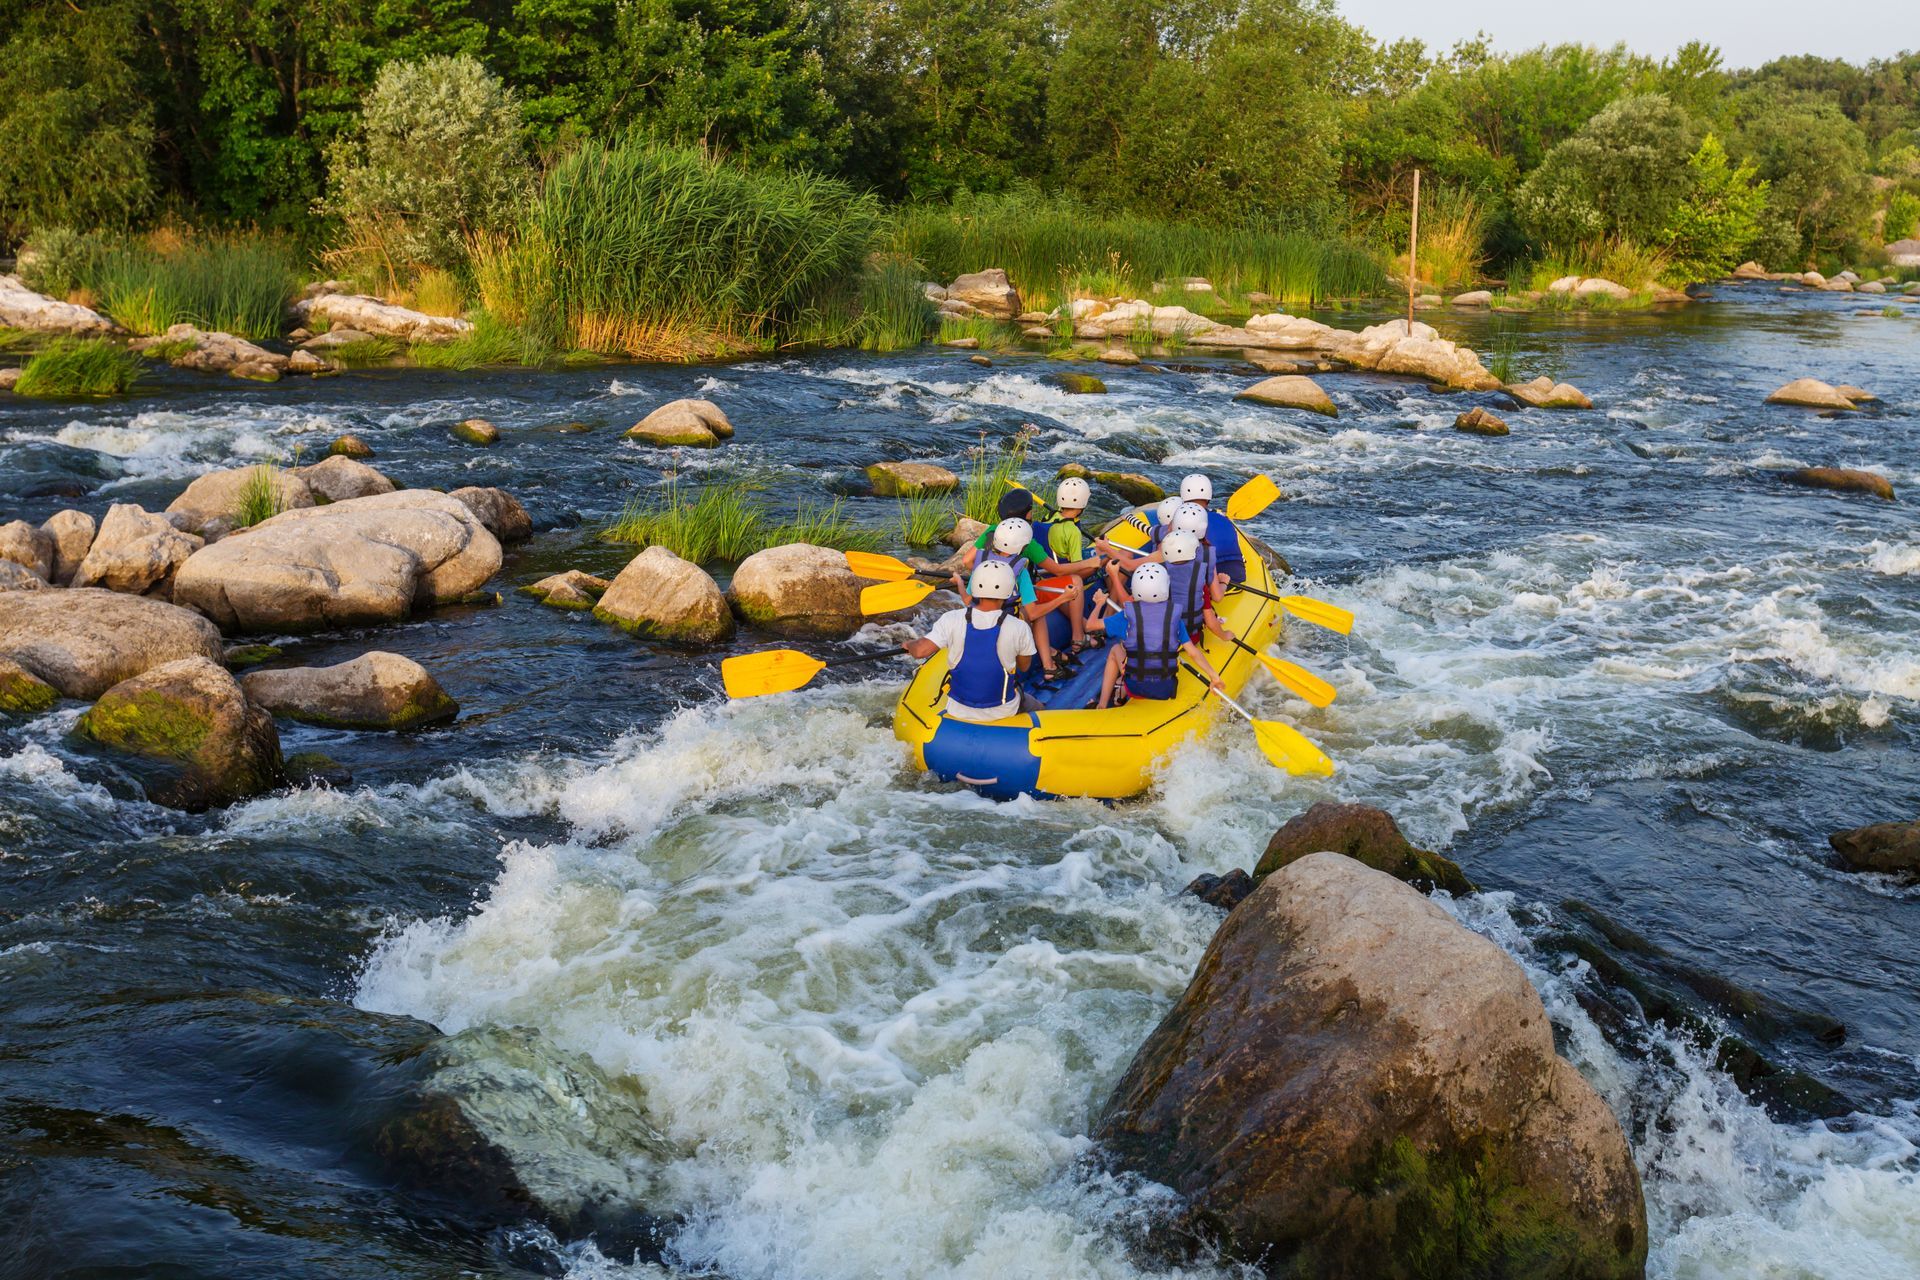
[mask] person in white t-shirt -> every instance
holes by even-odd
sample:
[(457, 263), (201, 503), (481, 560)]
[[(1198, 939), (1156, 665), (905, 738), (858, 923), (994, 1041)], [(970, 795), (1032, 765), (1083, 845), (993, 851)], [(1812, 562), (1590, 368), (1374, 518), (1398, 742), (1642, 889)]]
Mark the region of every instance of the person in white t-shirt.
[(1017, 687), (1017, 675), (1029, 667), (1037, 650), (1031, 625), (1005, 606), (1018, 590), (1013, 569), (1003, 562), (988, 561), (975, 565), (968, 586), (969, 605), (942, 615), (924, 636), (903, 644), (909, 656), (924, 660), (944, 648), (948, 657), (948, 694), (944, 714), (959, 721), (985, 722), (1001, 719), (1037, 705)]

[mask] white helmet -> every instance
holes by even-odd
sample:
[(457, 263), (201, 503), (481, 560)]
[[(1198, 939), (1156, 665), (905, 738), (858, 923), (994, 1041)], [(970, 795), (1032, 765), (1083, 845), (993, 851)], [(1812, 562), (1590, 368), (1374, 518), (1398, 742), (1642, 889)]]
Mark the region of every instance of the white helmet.
[(1211, 481), (1205, 474), (1195, 473), (1182, 478), (1179, 495), (1182, 500), (1190, 502), (1204, 502), (1211, 501), (1213, 495)]
[(1032, 526), (1027, 520), (1015, 517), (1000, 521), (995, 527), (992, 537), (992, 546), (997, 552), (1007, 555), (1018, 555), (1034, 540)]
[(1157, 509), (1158, 523), (1163, 526), (1171, 526), (1175, 514), (1184, 500), (1176, 495), (1165, 498), (1160, 503)]
[(1062, 480), (1057, 486), (1054, 506), (1060, 510), (1084, 510), (1090, 502), (1090, 485), (1084, 478), (1072, 477)]
[(1176, 531), (1190, 533), (1198, 540), (1207, 534), (1209, 523), (1209, 516), (1206, 509), (1189, 502), (1182, 505), (1175, 514), (1171, 527)]
[(1015, 594), (1016, 582), (1013, 567), (998, 561), (986, 561), (979, 564), (973, 569), (969, 583), (969, 594), (977, 599), (1008, 600)]
[(1191, 532), (1176, 529), (1161, 539), (1160, 549), (1168, 563), (1188, 563), (1195, 559), (1199, 550), (1199, 538)]
[(1150, 562), (1141, 565), (1134, 571), (1129, 589), (1135, 600), (1147, 603), (1158, 603), (1168, 601), (1171, 591), (1171, 580), (1164, 565)]

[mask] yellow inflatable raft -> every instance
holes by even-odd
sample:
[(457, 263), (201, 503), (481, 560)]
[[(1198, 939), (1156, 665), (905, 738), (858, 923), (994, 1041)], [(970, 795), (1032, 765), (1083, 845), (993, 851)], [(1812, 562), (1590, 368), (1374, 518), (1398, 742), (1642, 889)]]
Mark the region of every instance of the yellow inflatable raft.
[[(942, 649), (920, 667), (898, 701), (894, 722), (896, 736), (909, 746), (914, 766), (1001, 800), (1019, 795), (1121, 799), (1148, 789), (1157, 763), (1182, 742), (1206, 731), (1225, 709), (1199, 678), (1182, 669), (1175, 697), (1167, 700), (1134, 700), (1124, 706), (1102, 710), (1082, 709), (1098, 689), (1099, 649), (1083, 658), (1083, 670), (1050, 692), (1067, 705), (978, 724), (943, 717), (947, 661)], [(1225, 626), (1258, 650), (1281, 638), (1285, 618), (1277, 603), (1247, 591), (1230, 591), (1217, 613)], [(1253, 656), (1208, 633), (1202, 647), (1231, 695), (1238, 695), (1256, 666)], [(1244, 537), (1240, 538), (1248, 586), (1277, 595), (1268, 566)], [(1145, 528), (1125, 520), (1106, 535), (1118, 545), (1138, 547), (1145, 541)], [(1034, 690), (1045, 703), (1049, 689)]]

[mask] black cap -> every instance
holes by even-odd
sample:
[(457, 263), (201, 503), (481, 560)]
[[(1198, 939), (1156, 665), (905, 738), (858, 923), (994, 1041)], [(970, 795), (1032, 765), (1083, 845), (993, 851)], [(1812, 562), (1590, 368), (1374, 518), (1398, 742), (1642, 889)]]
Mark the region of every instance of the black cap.
[(998, 515), (1000, 519), (1016, 518), (1025, 518), (1030, 515), (1034, 504), (1034, 498), (1031, 492), (1024, 489), (1013, 489), (1002, 496), (998, 503)]

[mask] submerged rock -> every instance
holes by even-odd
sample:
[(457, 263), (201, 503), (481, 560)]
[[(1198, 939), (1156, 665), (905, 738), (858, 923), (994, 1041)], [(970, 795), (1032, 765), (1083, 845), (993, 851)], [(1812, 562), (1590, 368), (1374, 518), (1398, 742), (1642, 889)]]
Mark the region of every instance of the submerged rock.
[(166, 594), (178, 570), (204, 543), (200, 537), (179, 531), (169, 520), (133, 504), (111, 505), (71, 581), (76, 588), (99, 587), (130, 594)]
[(1103, 380), (1091, 374), (1071, 372), (1063, 372), (1052, 375), (1051, 380), (1063, 390), (1071, 394), (1106, 394), (1108, 389)]
[(15, 520), (0, 526), (0, 560), (7, 560), (22, 566), (44, 581), (51, 582), (54, 576), (56, 546), (54, 538), (43, 529), (22, 520)]
[(15, 594), (0, 611), (0, 653), (70, 698), (94, 699), (113, 686), (164, 663), (187, 657), (203, 657), (216, 663), (223, 654), (218, 630), (201, 615), (160, 601), (98, 589), (78, 589)]
[(123, 330), (109, 318), (89, 308), (51, 298), (27, 288), (14, 274), (0, 275), (0, 327), (82, 337), (96, 337), (122, 334)]
[(194, 811), (224, 805), (274, 788), (285, 778), (281, 750), (270, 715), (250, 703), (231, 674), (208, 657), (191, 657), (161, 664), (109, 688), (79, 720), (75, 731), (94, 742), (163, 765), (164, 770), (144, 780), (148, 796), (157, 804)]
[(447, 495), (420, 490), (403, 490), (317, 507), (289, 511), (194, 553), (175, 575), (174, 600), (205, 613), (226, 629), (299, 631), (400, 620), (418, 608), (455, 601), (479, 589), (501, 567), (501, 545), (464, 504)]
[[(709, 644), (727, 639), (735, 628), (727, 600), (715, 582), (704, 570), (660, 546), (652, 546), (633, 558), (612, 582), (593, 609), (594, 617), (624, 629), (682, 643)], [(750, 557), (740, 566), (743, 573), (756, 557)]]
[(96, 532), (96, 523), (91, 514), (67, 508), (50, 516), (39, 528), (52, 539), (54, 549), (52, 583), (63, 586), (70, 585), (79, 567), (92, 545)]
[(849, 570), (844, 553), (830, 548), (798, 543), (763, 549), (740, 562), (726, 595), (736, 615), (750, 625), (781, 635), (839, 639), (850, 635), (867, 621), (860, 611), (859, 594), (864, 583)]
[(520, 592), (531, 596), (543, 604), (560, 609), (583, 611), (591, 610), (597, 601), (610, 587), (610, 581), (576, 570), (568, 570), (519, 588)]
[(1274, 834), (1253, 873), (1257, 882), (1310, 853), (1325, 850), (1337, 852), (1408, 883), (1426, 893), (1441, 888), (1457, 896), (1476, 892), (1457, 864), (1442, 855), (1414, 847), (1388, 812), (1368, 805), (1319, 802), (1287, 822)]
[(1487, 436), (1504, 436), (1509, 434), (1509, 428), (1504, 421), (1483, 407), (1476, 407), (1457, 416), (1453, 425), (1456, 430)]
[(1783, 479), (1789, 483), (1801, 486), (1835, 491), (1864, 493), (1889, 501), (1895, 500), (1895, 492), (1889, 480), (1878, 474), (1862, 470), (1826, 467), (1813, 467), (1794, 470), (1783, 474)]
[(1850, 410), (1855, 407), (1854, 402), (1833, 386), (1814, 378), (1806, 377), (1789, 382), (1766, 397), (1766, 403), (1826, 409)]
[(1306, 410), (1330, 417), (1338, 417), (1337, 407), (1324, 390), (1311, 378), (1298, 375), (1281, 375), (1268, 378), (1238, 392), (1233, 398), (1271, 406)]
[(883, 497), (914, 497), (952, 492), (959, 487), (959, 476), (946, 468), (932, 463), (883, 461), (866, 466), (865, 473), (875, 495)]
[(241, 678), (241, 686), (251, 700), (273, 714), (324, 727), (365, 730), (404, 730), (445, 722), (457, 716), (458, 705), (423, 666), (406, 657), (383, 651), (373, 651), (346, 662), (322, 668), (284, 668), (252, 672)]
[(314, 492), (298, 472), (259, 464), (218, 470), (197, 477), (166, 509), (168, 514), (182, 517), (181, 523), (187, 530), (197, 532), (215, 520), (234, 521), (241, 514), (243, 504), (269, 492), (274, 513), (314, 506)]
[(411, 1181), (438, 1187), (492, 1213), (515, 1219), (536, 1215), (566, 1237), (596, 1232), (605, 1251), (616, 1251), (611, 1236), (629, 1243), (653, 1224), (648, 1208), (666, 1199), (665, 1168), (681, 1156), (650, 1119), (645, 1095), (629, 1077), (610, 1077), (587, 1058), (560, 1050), (532, 1029), (482, 1025), (432, 1043), (422, 1055), (427, 1072), (414, 1093), (412, 1107), (382, 1125), (374, 1149), (398, 1173)]
[(456, 423), (450, 430), (453, 437), (465, 443), (481, 447), (490, 447), (500, 440), (500, 432), (496, 425), (484, 419), (470, 418)]
[(1120, 1165), (1172, 1188), (1183, 1200), (1179, 1228), (1273, 1274), (1352, 1278), (1399, 1274), (1521, 1276), (1536, 1280), (1640, 1277), (1647, 1253), (1646, 1217), (1637, 1172), (1618, 1122), (1592, 1087), (1557, 1053), (1542, 1002), (1512, 958), (1403, 884), (1335, 853), (1319, 851), (1276, 872), (1228, 916), (1203, 957), (1190, 986), (1140, 1050), (1103, 1109), (1094, 1134)]
[(59, 691), (10, 659), (0, 657), (0, 712), (23, 715), (37, 715), (53, 707), (59, 698)]
[(505, 490), (493, 487), (469, 486), (453, 490), (449, 496), (467, 506), (486, 528), (503, 544), (514, 544), (531, 539), (533, 528), (531, 518), (521, 503)]
[(1224, 875), (1202, 874), (1189, 883), (1182, 892), (1223, 910), (1230, 911), (1252, 893), (1257, 885), (1244, 870), (1234, 869)]
[(734, 428), (727, 416), (713, 402), (702, 399), (678, 399), (659, 406), (626, 432), (625, 436), (656, 447), (712, 447), (734, 435)]
[(354, 459), (341, 454), (332, 454), (318, 463), (297, 469), (292, 474), (306, 485), (311, 494), (328, 502), (337, 502), (395, 491), (397, 486), (383, 473)]
[(1835, 833), (1829, 837), (1829, 843), (1845, 864), (1852, 869), (1920, 877), (1920, 821), (1877, 824)]

